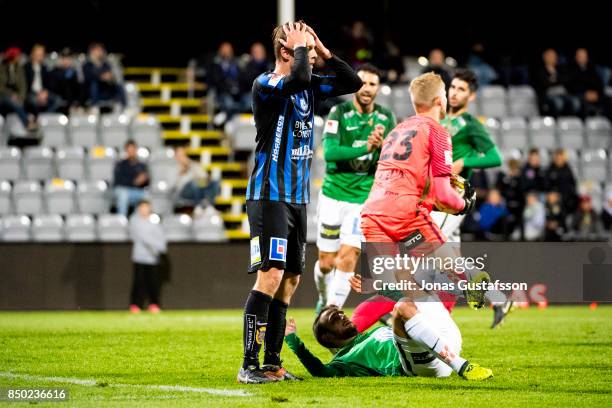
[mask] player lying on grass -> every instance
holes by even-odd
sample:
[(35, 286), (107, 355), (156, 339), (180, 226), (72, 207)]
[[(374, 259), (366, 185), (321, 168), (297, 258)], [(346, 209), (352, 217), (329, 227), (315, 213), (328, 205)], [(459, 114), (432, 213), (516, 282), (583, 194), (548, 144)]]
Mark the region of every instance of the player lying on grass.
[[(363, 332), (365, 327), (359, 325), (364, 322), (360, 317), (357, 308), (351, 320), (333, 304), (324, 308), (314, 322), (313, 329), (317, 341), (334, 352), (333, 360), (325, 364), (310, 352), (298, 336), (294, 319), (290, 319), (285, 332), (285, 341), (309, 372), (314, 377), (414, 376), (435, 377), (449, 377), (453, 370), (447, 363), (407, 335), (404, 326), (405, 320), (402, 316), (401, 307), (393, 311), (393, 327), (384, 326)], [(428, 320), (437, 331), (446, 338), (448, 347), (439, 354), (444, 358), (448, 358), (459, 354), (461, 350), (461, 333), (447, 311), (439, 300), (431, 298), (427, 301), (415, 303), (421, 315)], [(469, 380), (483, 380), (492, 376), (492, 371), (467, 362), (458, 373), (462, 378)]]

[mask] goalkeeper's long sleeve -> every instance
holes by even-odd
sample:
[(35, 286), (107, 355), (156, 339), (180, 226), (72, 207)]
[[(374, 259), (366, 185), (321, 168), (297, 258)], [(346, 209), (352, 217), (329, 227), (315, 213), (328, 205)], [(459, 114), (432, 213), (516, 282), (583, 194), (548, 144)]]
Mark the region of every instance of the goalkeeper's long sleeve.
[(334, 363), (333, 365), (329, 364), (324, 364), (315, 356), (309, 351), (299, 337), (294, 333), (285, 336), (285, 341), (289, 348), (293, 351), (310, 374), (315, 377), (332, 377), (345, 376), (344, 371), (340, 369), (338, 362)]

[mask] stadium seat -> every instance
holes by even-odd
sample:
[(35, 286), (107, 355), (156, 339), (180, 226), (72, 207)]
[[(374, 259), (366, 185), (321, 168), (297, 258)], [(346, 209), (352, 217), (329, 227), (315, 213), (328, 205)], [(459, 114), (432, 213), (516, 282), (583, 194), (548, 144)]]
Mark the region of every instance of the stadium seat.
[(31, 222), (30, 218), (24, 215), (10, 215), (2, 218), (2, 240), (6, 242), (22, 242), (30, 240), (30, 234)]
[(1, 114), (0, 117), (0, 146), (4, 146), (6, 143), (5, 133), (4, 128), (4, 119)]
[(171, 173), (176, 170), (176, 162), (174, 158), (174, 150), (170, 148), (161, 148), (153, 151), (151, 154), (149, 168), (152, 182), (168, 181)]
[(133, 109), (138, 109), (140, 106), (140, 97), (137, 85), (133, 82), (126, 82), (124, 86), (126, 97), (127, 104), (128, 108)]
[(70, 118), (69, 124), (71, 141), (72, 141), (72, 145), (86, 147), (92, 147), (98, 145), (98, 117), (95, 115), (85, 115), (73, 114)]
[(11, 214), (12, 210), (12, 185), (7, 180), (2, 180), (0, 183), (0, 215), (4, 215)]
[(169, 214), (173, 213), (174, 207), (172, 194), (169, 186), (167, 182), (163, 181), (159, 181), (151, 185), (149, 193), (153, 212), (154, 212), (163, 216)]
[(21, 161), (22, 155), (20, 149), (13, 147), (0, 147), (0, 177), (5, 180), (13, 181), (21, 178)]
[(29, 147), (24, 150), (23, 164), (24, 168), (25, 178), (31, 180), (45, 180), (54, 176), (55, 175), (53, 163), (53, 151), (47, 147)]
[(61, 216), (57, 214), (49, 214), (47, 215), (38, 215), (33, 218), (31, 228), (32, 240), (42, 242), (61, 242), (64, 238), (64, 222)]
[(502, 145), (506, 148), (515, 148), (524, 149), (529, 145), (529, 141), (527, 127), (527, 123), (525, 119), (521, 117), (514, 117), (510, 118), (506, 118), (501, 121), (502, 137)]
[(47, 180), (44, 189), (47, 213), (52, 214), (57, 214), (66, 215), (75, 212), (76, 208), (75, 197), (75, 183), (69, 180), (57, 179)]
[(559, 143), (561, 147), (568, 148), (579, 149), (585, 146), (583, 127), (582, 121), (576, 117), (562, 117), (557, 120), (557, 131), (559, 138)]
[(225, 131), (228, 136), (233, 149), (239, 151), (254, 151), (256, 144), (256, 130), (253, 117), (252, 115), (235, 115), (225, 126)]
[(580, 160), (578, 155), (578, 151), (575, 149), (566, 148), (565, 150), (567, 157), (567, 161), (573, 171), (575, 176), (578, 177), (580, 168)]
[(117, 158), (117, 153), (114, 148), (97, 146), (90, 149), (88, 153), (88, 161), (87, 165), (88, 171), (88, 178), (91, 180), (99, 180), (112, 181), (115, 162)]
[(142, 146), (150, 148), (156, 148), (160, 146), (162, 141), (161, 130), (161, 126), (158, 120), (155, 116), (148, 115), (144, 117), (136, 117), (132, 122), (130, 126), (131, 138), (136, 142), (138, 146)]
[(611, 141), (612, 137), (612, 128), (609, 120), (604, 117), (588, 117), (585, 124), (587, 141), (589, 148), (595, 149), (599, 148), (606, 149), (612, 145)]
[(529, 118), (537, 116), (539, 112), (537, 104), (537, 98), (534, 89), (528, 85), (521, 85), (517, 86), (510, 86), (508, 90), (508, 103), (510, 116), (525, 117)]
[(56, 149), (55, 160), (58, 176), (59, 178), (78, 181), (86, 178), (85, 165), (85, 153), (83, 148), (78, 146), (72, 147), (62, 147)]
[(67, 241), (72, 242), (91, 242), (96, 240), (96, 226), (94, 217), (89, 214), (71, 214), (66, 217), (65, 228), (65, 236)]
[(97, 235), (101, 242), (123, 242), (129, 240), (128, 220), (125, 216), (117, 214), (103, 214), (98, 217), (97, 228)]
[(590, 149), (586, 150), (583, 150), (581, 156), (581, 178), (584, 180), (589, 180), (597, 182), (605, 182), (607, 178), (608, 167), (606, 150), (601, 149)]
[(468, 104), (467, 112), (471, 114), (472, 116), (477, 117), (481, 116), (480, 100), (481, 99), (477, 98)]
[(76, 196), (77, 200), (78, 208), (81, 213), (96, 214), (104, 214), (110, 212), (110, 194), (107, 183), (101, 180), (96, 181), (85, 181), (78, 183)]
[(188, 214), (175, 214), (173, 215), (169, 215), (163, 218), (162, 225), (166, 238), (168, 242), (183, 242), (192, 240), (192, 228), (193, 220)]
[(555, 149), (558, 145), (556, 133), (556, 126), (555, 119), (551, 117), (535, 117), (530, 120), (529, 127), (531, 142), (534, 147), (540, 147), (550, 149)]
[(392, 111), (395, 113), (397, 121), (399, 122), (406, 118), (415, 114), (413, 106), (411, 100), (407, 85), (403, 84), (404, 85), (396, 85), (391, 87), (392, 91), (392, 101), (393, 99)]
[(503, 118), (507, 116), (506, 97), (506, 91), (504, 87), (497, 85), (483, 86), (479, 93), (481, 114), (487, 117)]
[[(393, 111), (392, 107), (393, 103), (392, 88), (388, 85), (384, 84), (380, 86), (380, 87), (377, 95), (375, 101), (378, 104)], [(350, 95), (350, 96), (352, 100), (352, 95)]]
[(211, 214), (205, 211), (204, 214), (194, 218), (193, 223), (193, 238), (199, 242), (223, 242), (227, 241), (226, 233), (222, 218), (217, 214)]
[(49, 147), (57, 147), (68, 146), (70, 145), (68, 135), (67, 126), (69, 121), (68, 117), (63, 114), (55, 113), (40, 113), (38, 120), (42, 136), (41, 145)]
[(22, 180), (15, 183), (13, 187), (13, 199), (14, 209), (17, 214), (28, 214), (26, 215), (41, 214), (43, 211), (43, 201), (41, 184), (37, 181), (27, 180)]
[(127, 115), (123, 114), (107, 114), (102, 116), (101, 120), (100, 131), (101, 145), (118, 148), (122, 148), (129, 137), (129, 119)]
[(486, 118), (484, 125), (489, 134), (494, 142), (499, 146), (501, 141), (501, 124), (499, 120), (494, 118)]

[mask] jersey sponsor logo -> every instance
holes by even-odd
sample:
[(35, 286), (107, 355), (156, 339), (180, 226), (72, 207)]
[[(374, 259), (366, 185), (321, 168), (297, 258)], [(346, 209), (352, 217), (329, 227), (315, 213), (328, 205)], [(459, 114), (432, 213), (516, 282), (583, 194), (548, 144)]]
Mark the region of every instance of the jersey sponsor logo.
[(292, 149), (292, 154), (291, 159), (294, 160), (300, 160), (309, 159), (313, 157), (313, 151), (309, 146), (305, 145), (295, 149)]
[(336, 120), (327, 120), (325, 125), (324, 132), (324, 133), (337, 134), (339, 122)]
[(339, 225), (331, 225), (322, 223), (321, 225), (320, 234), (321, 238), (326, 239), (336, 240), (339, 239), (340, 235), (340, 230), (341, 226)]
[(310, 138), (312, 134), (312, 122), (310, 121), (298, 121), (300, 120), (296, 121), (294, 127), (293, 134), (295, 138)]
[(282, 238), (274, 237), (270, 237), (270, 248), (269, 259), (279, 261), (286, 262), (287, 248), (287, 240)]
[(261, 263), (261, 253), (260, 246), (259, 237), (255, 237), (251, 239), (250, 244), (250, 259), (251, 267), (252, 267), (260, 263)]
[(348, 131), (353, 131), (359, 129), (359, 126), (346, 126), (345, 130)]
[(446, 165), (452, 165), (453, 163), (452, 155), (452, 151), (445, 150), (444, 152), (445, 162)]
[[(351, 167), (357, 174), (362, 175), (367, 174), (373, 163), (373, 153), (368, 153), (357, 158), (352, 160), (349, 162)], [(363, 146), (367, 144), (367, 140), (356, 140), (352, 142), (352, 147), (359, 147)]]
[(383, 114), (379, 112), (376, 113), (376, 114), (379, 120), (382, 121), (387, 121), (388, 119), (387, 115)]
[(280, 149), (282, 134), (284, 123), (284, 115), (281, 114), (279, 117), (276, 128), (275, 133), (274, 143), (272, 153), (272, 159), (274, 162), (278, 162), (278, 158)]
[(247, 338), (246, 339), (246, 347), (245, 347), (247, 351), (252, 351), (256, 340), (255, 341), (255, 337), (256, 315), (250, 314), (246, 314), (245, 317), (247, 330), (246, 331)]

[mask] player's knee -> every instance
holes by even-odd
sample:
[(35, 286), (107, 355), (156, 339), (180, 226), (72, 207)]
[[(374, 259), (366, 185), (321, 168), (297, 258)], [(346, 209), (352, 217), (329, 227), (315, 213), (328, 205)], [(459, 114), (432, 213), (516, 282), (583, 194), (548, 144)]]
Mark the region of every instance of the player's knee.
[(336, 253), (323, 252), (319, 252), (319, 269), (320, 269), (322, 273), (326, 274), (332, 271), (335, 265), (334, 266), (335, 258)]
[(300, 275), (293, 275), (285, 277), (284, 277), (283, 281), (284, 285), (287, 289), (290, 289), (295, 290), (299, 284), (300, 280)]
[(259, 271), (255, 285), (255, 289), (267, 294), (272, 295), (278, 290), (281, 284), (283, 277), (283, 271), (276, 268), (271, 268), (267, 271)]
[(418, 310), (413, 302), (400, 301), (394, 307), (393, 316), (402, 319), (404, 322), (415, 316), (418, 312)]
[(354, 272), (356, 265), (360, 252), (359, 248), (350, 247), (346, 247), (342, 247), (335, 259), (335, 264), (337, 269), (348, 272)]

